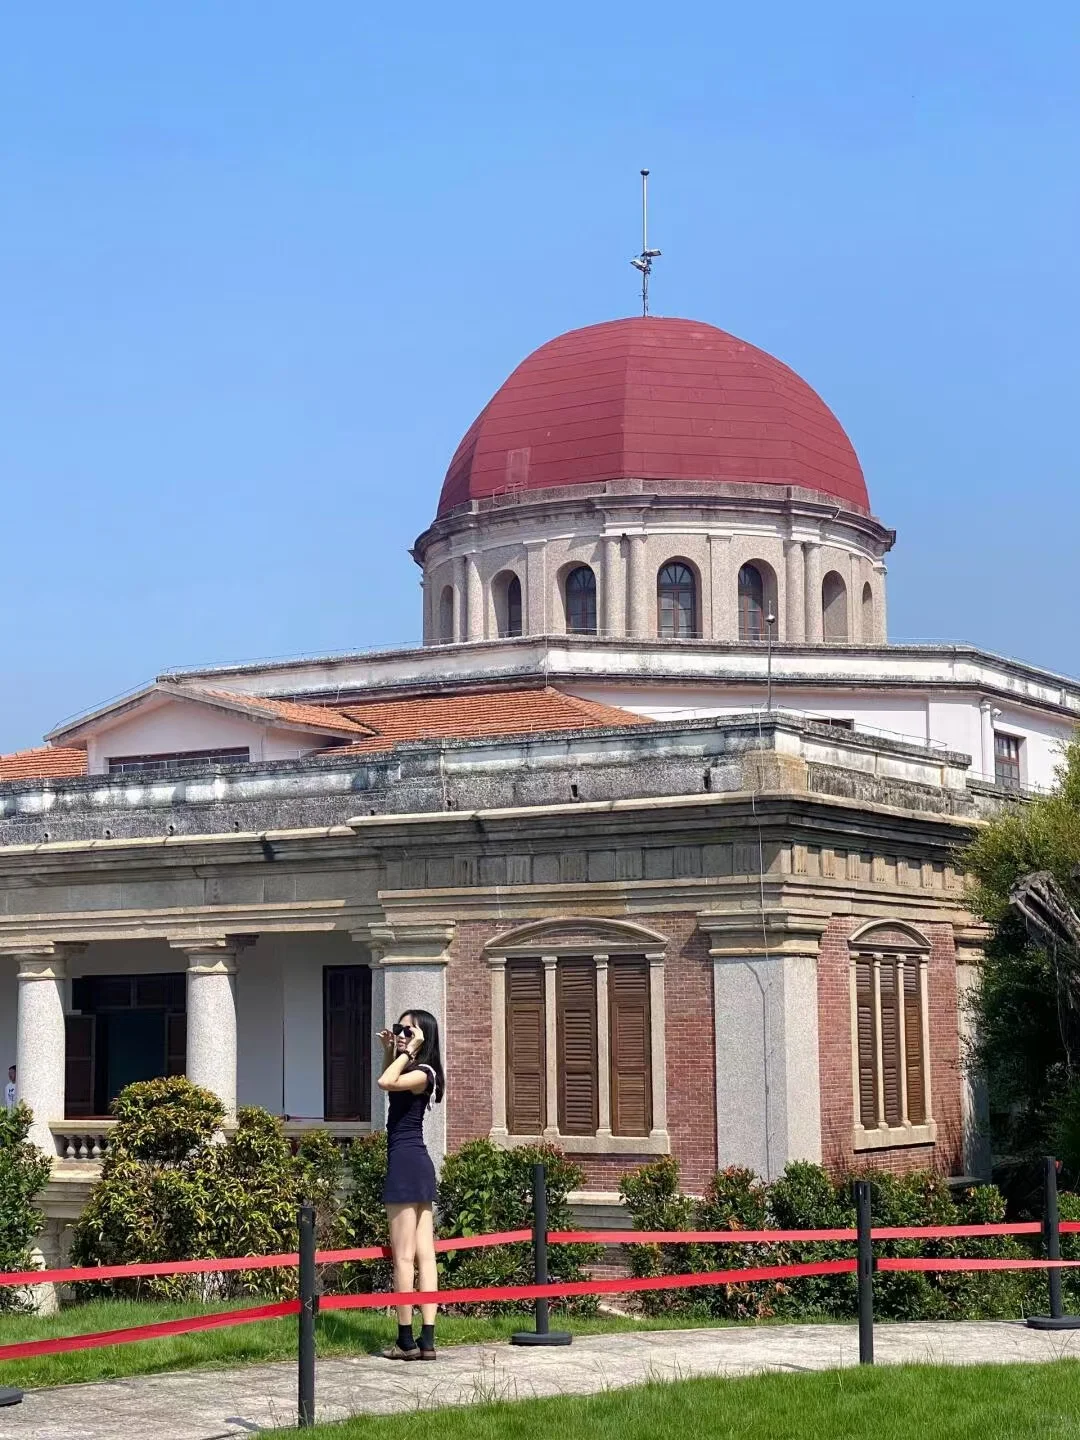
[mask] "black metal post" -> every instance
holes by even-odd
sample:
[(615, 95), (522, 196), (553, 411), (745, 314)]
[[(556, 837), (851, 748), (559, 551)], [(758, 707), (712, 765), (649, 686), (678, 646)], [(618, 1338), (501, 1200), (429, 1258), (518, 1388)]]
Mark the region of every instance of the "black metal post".
[[(533, 1236), (534, 1284), (548, 1284), (547, 1230), (548, 1232), (546, 1173), (543, 1163), (533, 1165)], [(549, 1330), (549, 1301), (545, 1296), (534, 1301), (535, 1327), (534, 1332), (516, 1332), (511, 1337), (511, 1342), (520, 1345), (568, 1345), (573, 1341), (570, 1332)]]
[(299, 1319), (298, 1392), (298, 1428), (308, 1428), (315, 1424), (315, 1316), (317, 1309), (315, 1247), (315, 1210), (310, 1204), (303, 1204), (299, 1212), (299, 1292), (300, 1308)]
[[(1046, 1258), (1051, 1261), (1060, 1259), (1060, 1227), (1057, 1182), (1058, 1163), (1054, 1157), (1044, 1157), (1044, 1201), (1043, 1234)], [(1061, 1269), (1052, 1266), (1048, 1271), (1049, 1304), (1050, 1316), (1032, 1316), (1027, 1319), (1028, 1327), (1040, 1329), (1071, 1329), (1080, 1328), (1080, 1317), (1065, 1315), (1062, 1298)]]
[(871, 1189), (868, 1181), (860, 1180), (854, 1186), (857, 1220), (857, 1271), (859, 1338), (859, 1359), (861, 1365), (872, 1365), (874, 1361), (873, 1273), (874, 1269), (871, 1211)]

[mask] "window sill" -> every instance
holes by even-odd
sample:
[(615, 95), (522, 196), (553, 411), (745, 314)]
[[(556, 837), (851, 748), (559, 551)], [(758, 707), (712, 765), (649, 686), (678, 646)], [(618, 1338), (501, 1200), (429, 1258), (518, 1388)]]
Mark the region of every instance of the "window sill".
[(866, 1151), (915, 1146), (935, 1143), (937, 1138), (937, 1123), (931, 1120), (926, 1123), (879, 1127), (870, 1130), (856, 1124), (853, 1131), (853, 1148), (857, 1151)]
[(667, 1131), (654, 1131), (645, 1136), (623, 1136), (601, 1131), (594, 1135), (562, 1135), (555, 1131), (546, 1131), (542, 1135), (526, 1136), (509, 1135), (505, 1130), (491, 1130), (490, 1138), (494, 1144), (506, 1148), (552, 1144), (569, 1154), (591, 1155), (665, 1155), (670, 1153), (670, 1137)]

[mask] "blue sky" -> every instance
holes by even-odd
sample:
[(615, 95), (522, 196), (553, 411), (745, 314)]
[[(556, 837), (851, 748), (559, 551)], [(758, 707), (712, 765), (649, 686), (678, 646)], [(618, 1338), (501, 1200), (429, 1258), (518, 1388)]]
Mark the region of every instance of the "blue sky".
[(0, 22), (0, 388), (0, 474), (5, 496), (0, 598), (0, 749), (32, 744), (55, 722), (176, 665), (369, 646), (418, 638), (420, 577), (405, 550), (431, 517), (447, 460), (476, 412), (526, 352), (561, 330), (634, 311), (640, 165), (652, 167), (652, 237), (664, 252), (653, 283), (654, 310), (711, 321), (782, 357), (823, 393), (857, 445), (877, 514), (900, 533), (890, 566), (892, 638), (960, 638), (1078, 674), (1080, 635), (1074, 616), (1078, 521), (1080, 9), (1064, 3), (761, 4), (372, 6), (340, 1), (89, 5), (11, 7)]

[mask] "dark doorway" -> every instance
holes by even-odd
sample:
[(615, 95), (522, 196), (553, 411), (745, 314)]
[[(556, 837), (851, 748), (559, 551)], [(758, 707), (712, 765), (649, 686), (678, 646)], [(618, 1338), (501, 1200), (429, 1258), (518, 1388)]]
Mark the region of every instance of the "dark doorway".
[(130, 1083), (184, 1073), (186, 1041), (186, 1005), (185, 974), (178, 972), (148, 975), (79, 977), (72, 982), (73, 1013), (67, 1017), (66, 1072), (66, 1118), (107, 1115), (117, 1094)]
[(324, 967), (324, 1117), (328, 1120), (371, 1120), (371, 972), (368, 966)]

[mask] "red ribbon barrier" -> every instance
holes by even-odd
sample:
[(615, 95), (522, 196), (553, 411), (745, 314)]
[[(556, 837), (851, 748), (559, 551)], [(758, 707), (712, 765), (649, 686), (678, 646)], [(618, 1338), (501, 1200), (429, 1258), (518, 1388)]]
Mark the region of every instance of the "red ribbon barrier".
[(855, 1273), (856, 1259), (848, 1259), (797, 1264), (734, 1269), (685, 1275), (650, 1277), (642, 1279), (624, 1278), (589, 1281), (493, 1287), (479, 1287), (428, 1292), (408, 1292), (392, 1294), (334, 1295), (320, 1297), (320, 1310), (375, 1309), (407, 1304), (446, 1304), (575, 1297), (589, 1295), (688, 1288), (716, 1284), (736, 1284), (801, 1277)]
[[(739, 1230), (674, 1232), (660, 1231), (565, 1231), (549, 1233), (548, 1239), (551, 1244), (600, 1243), (609, 1245), (714, 1243), (719, 1244), (848, 1242), (857, 1239), (857, 1230), (837, 1228), (812, 1230)], [(1042, 1227), (1038, 1221), (1014, 1224), (993, 1224), (909, 1227), (882, 1227), (871, 1230), (873, 1240), (962, 1238), (1035, 1234), (1041, 1233)]]
[(153, 1339), (297, 1314), (301, 1306), (298, 1299), (268, 1305), (121, 1329), (113, 1331), (62, 1337), (0, 1346), (0, 1362)]
[(1013, 1259), (997, 1258), (975, 1258), (953, 1257), (931, 1258), (915, 1257), (905, 1258), (883, 1257), (875, 1261), (877, 1271), (970, 1271), (1074, 1268), (1080, 1265), (1080, 1260), (1052, 1260), (1036, 1258)]
[[(298, 1253), (286, 1254), (105, 1266), (69, 1267), (64, 1269), (0, 1272), (0, 1286), (17, 1286), (145, 1278), (171, 1275), (245, 1271), (298, 1266)], [(531, 1230), (517, 1230), (478, 1236), (435, 1241), (435, 1250), (440, 1253), (527, 1241), (532, 1239)], [(390, 1258), (391, 1251), (389, 1246), (371, 1246), (359, 1248), (317, 1252), (316, 1263), (329, 1263)]]

